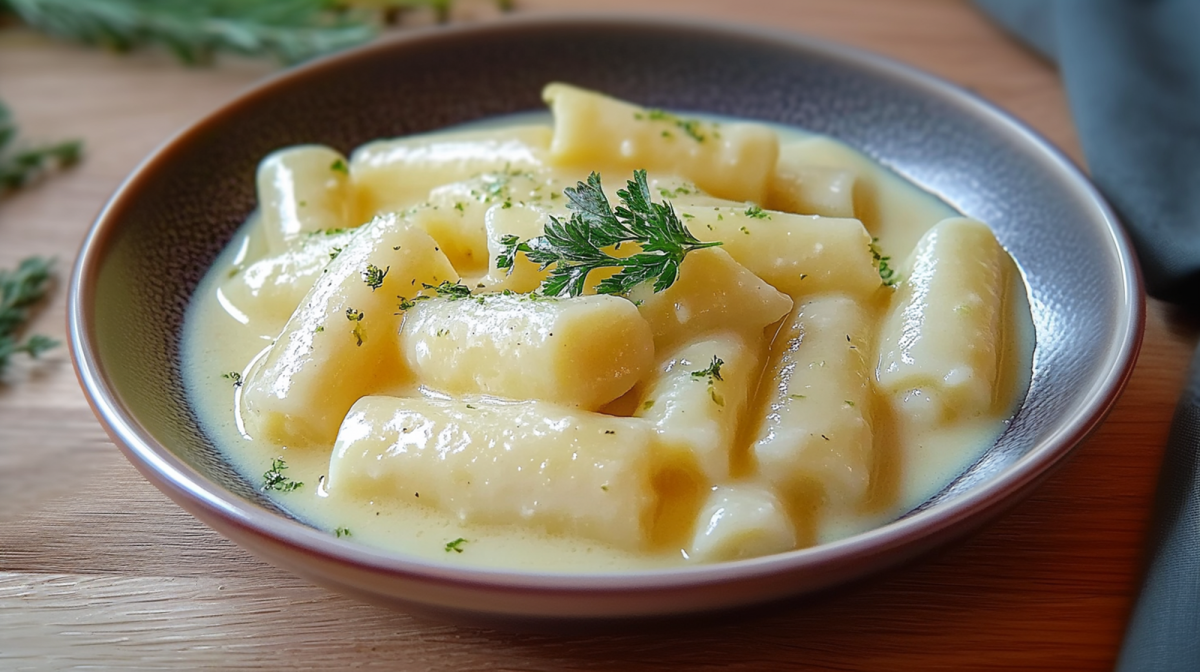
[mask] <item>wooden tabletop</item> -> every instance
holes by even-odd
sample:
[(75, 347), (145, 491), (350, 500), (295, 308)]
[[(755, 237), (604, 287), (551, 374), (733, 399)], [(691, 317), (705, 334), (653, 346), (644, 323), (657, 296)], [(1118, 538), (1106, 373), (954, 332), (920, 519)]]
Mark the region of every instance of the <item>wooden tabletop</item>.
[[(1152, 494), (1170, 419), (1196, 337), (1195, 326), (1150, 300), (1145, 345), (1129, 387), (1105, 424), (1036, 494), (976, 536), (933, 556), (819, 599), (709, 625), (646, 633), (581, 637), (516, 635), (433, 624), (336, 595), (263, 563), (193, 519), (140, 477), (99, 428), (80, 391), (63, 347), (35, 366), (17, 364), (0, 387), (0, 669), (59, 669), (88, 664), (123, 669), (230, 667), (271, 670), (309, 667), (452, 670), (569, 669), (1110, 670), (1136, 588)], [(138, 161), (179, 128), (203, 116), (276, 67), (269, 63), (230, 60), (209, 69), (185, 69), (158, 52), (119, 56), (58, 43), (20, 29), (0, 31), (0, 97), (11, 105), (28, 136), (47, 139), (81, 137), (87, 157), (80, 166), (0, 201), (0, 268), (31, 254), (55, 255), (64, 274), (97, 210)], [(707, 16), (804, 32), (882, 53), (970, 88), (1028, 123), (1077, 161), (1082, 161), (1061, 83), (1053, 70), (989, 24), (963, 0), (613, 0), (605, 8)], [(63, 338), (66, 294), (59, 286), (32, 328)], [(517, 0), (520, 12), (596, 7), (586, 0)], [(490, 10), (462, 0), (460, 20), (485, 20)]]

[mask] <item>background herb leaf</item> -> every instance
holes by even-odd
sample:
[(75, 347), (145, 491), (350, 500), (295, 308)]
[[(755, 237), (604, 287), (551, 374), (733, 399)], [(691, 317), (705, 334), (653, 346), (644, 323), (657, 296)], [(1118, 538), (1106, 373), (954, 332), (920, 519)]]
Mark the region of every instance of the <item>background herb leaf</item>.
[(57, 346), (58, 342), (46, 336), (34, 335), (22, 342), (18, 341), (19, 333), (30, 316), (32, 306), (44, 297), (49, 286), (53, 261), (38, 257), (24, 259), (15, 270), (0, 269), (0, 375), (4, 372), (13, 355), (23, 353), (35, 358), (50, 349)]
[[(440, 21), (448, 19), (452, 0), (8, 0), (0, 0), (0, 10), (9, 10), (27, 24), (53, 36), (122, 52), (152, 44), (166, 47), (186, 64), (207, 63), (215, 52), (224, 51), (255, 56), (269, 55), (290, 63), (364, 43), (377, 35), (381, 24), (414, 7), (431, 7)], [(511, 8), (511, 2), (501, 1), (496, 4), (503, 10)]]
[(0, 101), (0, 192), (20, 188), (48, 170), (71, 165), (78, 161), (82, 152), (82, 143), (76, 140), (67, 141), (43, 145), (20, 147), (18, 141), (18, 129), (8, 108)]

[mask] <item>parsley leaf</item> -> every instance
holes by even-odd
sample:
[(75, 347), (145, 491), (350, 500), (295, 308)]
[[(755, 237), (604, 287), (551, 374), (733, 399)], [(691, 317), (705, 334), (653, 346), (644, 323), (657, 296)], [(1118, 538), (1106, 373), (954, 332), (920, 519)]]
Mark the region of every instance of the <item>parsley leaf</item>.
[[(542, 294), (549, 296), (579, 296), (583, 294), (588, 276), (593, 271), (605, 268), (618, 268), (618, 273), (601, 281), (596, 288), (596, 293), (624, 295), (643, 282), (653, 281), (653, 291), (658, 292), (670, 287), (676, 280), (681, 263), (686, 254), (697, 249), (718, 246), (720, 242), (701, 242), (688, 231), (669, 202), (653, 203), (645, 171), (637, 169), (625, 189), (616, 191), (620, 204), (613, 208), (603, 190), (600, 176), (593, 172), (586, 181), (564, 190), (572, 216), (565, 221), (551, 215), (543, 235), (524, 242), (512, 234), (501, 239), (503, 248), (496, 261), (498, 268), (512, 269), (517, 252), (522, 252), (542, 269), (553, 267), (541, 287)], [(625, 243), (636, 243), (641, 247), (637, 253), (625, 258), (614, 257), (603, 249)]]

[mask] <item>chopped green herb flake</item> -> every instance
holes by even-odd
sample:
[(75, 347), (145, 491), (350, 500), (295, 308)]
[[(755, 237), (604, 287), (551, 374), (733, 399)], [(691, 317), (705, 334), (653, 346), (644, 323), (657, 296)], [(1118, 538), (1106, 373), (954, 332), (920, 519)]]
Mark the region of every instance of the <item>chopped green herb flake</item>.
[(385, 269), (381, 269), (377, 266), (373, 264), (369, 264), (363, 274), (364, 281), (373, 291), (381, 287), (387, 274), (390, 270), (390, 265)]
[(469, 540), (460, 537), (445, 544), (445, 552), (449, 553), (452, 552), (462, 553), (464, 550), (461, 546)]
[(274, 490), (281, 492), (291, 492), (301, 487), (303, 483), (299, 481), (294, 481), (281, 473), (289, 468), (281, 456), (273, 459), (271, 466), (263, 475), (263, 482), (262, 491)]
[(342, 158), (338, 158), (331, 164), (330, 168), (332, 171), (341, 173), (347, 175), (349, 174), (349, 170), (346, 163)]
[(235, 388), (242, 386), (243, 382), (242, 374), (236, 371), (232, 371), (224, 374), (222, 374), (222, 378), (230, 380)]
[[(683, 118), (660, 109), (648, 109), (645, 114), (635, 113), (634, 118), (638, 120), (647, 119), (653, 121), (665, 121), (670, 123), (697, 142), (704, 142), (706, 138), (703, 127), (703, 122), (696, 119)], [(716, 130), (718, 124), (711, 124), (713, 137), (720, 137)], [(667, 131), (663, 130), (664, 137), (670, 137)]]
[(438, 297), (444, 298), (450, 300), (455, 300), (471, 298), (472, 294), (470, 288), (458, 282), (451, 283), (449, 280), (441, 282), (438, 286), (422, 283), (423, 289), (433, 289)]
[(899, 276), (895, 269), (890, 266), (891, 257), (883, 255), (878, 243), (878, 238), (872, 238), (869, 249), (876, 264), (883, 284), (890, 287), (894, 287), (899, 281)]
[(352, 536), (351, 532), (348, 528), (342, 527), (337, 527), (335, 530), (335, 535), (337, 538), (348, 537)]
[(771, 219), (770, 214), (758, 205), (751, 205), (745, 210), (744, 214), (749, 217), (756, 219)]

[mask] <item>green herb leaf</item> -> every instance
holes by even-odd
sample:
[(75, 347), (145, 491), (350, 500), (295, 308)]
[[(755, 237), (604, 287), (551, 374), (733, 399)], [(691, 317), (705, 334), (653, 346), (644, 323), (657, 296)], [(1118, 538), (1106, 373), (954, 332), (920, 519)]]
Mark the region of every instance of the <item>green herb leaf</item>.
[(465, 550), (460, 546), (469, 541), (461, 537), (445, 544), (445, 552), (454, 552), (461, 553)]
[(263, 482), (262, 491), (275, 490), (281, 492), (290, 492), (295, 490), (302, 486), (302, 482), (292, 480), (281, 473), (289, 468), (281, 456), (273, 459), (271, 466), (263, 475)]
[(438, 297), (454, 300), (470, 298), (472, 296), (470, 288), (458, 282), (451, 283), (448, 279), (436, 286), (422, 283), (423, 289), (433, 289)]
[(348, 537), (353, 536), (349, 528), (343, 527), (337, 527), (335, 530), (335, 535), (337, 538)]
[(745, 210), (744, 214), (750, 218), (759, 219), (771, 219), (770, 214), (758, 205), (751, 205)]
[[(662, 291), (675, 282), (683, 258), (692, 251), (722, 244), (718, 242), (704, 243), (695, 238), (682, 223), (669, 202), (653, 203), (645, 170), (637, 170), (625, 188), (616, 192), (621, 205), (613, 208), (603, 190), (600, 176), (593, 172), (586, 181), (564, 190), (572, 216), (565, 221), (551, 215), (543, 235), (524, 242), (513, 236), (505, 236), (501, 241), (504, 249), (497, 258), (497, 267), (511, 269), (517, 252), (523, 253), (543, 270), (553, 267), (540, 288), (545, 296), (579, 296), (583, 294), (589, 273), (604, 268), (618, 268), (618, 273), (599, 282), (596, 293), (624, 295), (641, 283), (653, 281), (653, 292)], [(640, 251), (626, 258), (613, 257), (603, 249), (625, 243), (638, 243)]]
[(364, 281), (373, 291), (381, 287), (387, 274), (390, 270), (390, 265), (385, 269), (381, 269), (373, 264), (369, 264), (363, 274)]
[(707, 368), (700, 370), (691, 372), (691, 377), (695, 379), (708, 379), (710, 383), (714, 381), (723, 381), (721, 374), (721, 368), (724, 363), (722, 359), (714, 355), (710, 364)]
[(691, 377), (696, 380), (700, 380), (707, 379), (709, 396), (715, 404), (722, 407), (725, 405), (723, 397), (717, 393), (715, 386), (715, 382), (724, 380), (721, 375), (721, 368), (724, 363), (720, 358), (714, 355), (710, 364), (707, 368), (700, 370), (691, 372)]
[[(8, 108), (0, 102), (0, 192), (20, 188), (48, 170), (70, 166), (78, 162), (82, 152), (82, 143), (76, 140), (54, 143), (46, 145), (20, 147), (16, 145), (18, 130)], [(4, 2), (0, 0), (0, 9)]]
[(896, 270), (890, 266), (891, 257), (883, 255), (878, 243), (878, 238), (872, 238), (869, 249), (874, 261), (877, 266), (883, 284), (893, 288), (899, 282), (900, 278)]
[(0, 269), (0, 375), (4, 372), (13, 355), (23, 353), (34, 358), (59, 345), (57, 341), (41, 335), (34, 335), (22, 342), (17, 341), (19, 333), (30, 317), (32, 307), (46, 295), (51, 277), (52, 260), (39, 257), (23, 259), (15, 270)]

